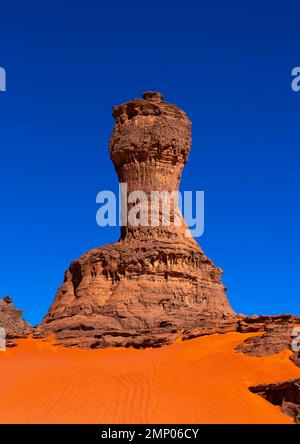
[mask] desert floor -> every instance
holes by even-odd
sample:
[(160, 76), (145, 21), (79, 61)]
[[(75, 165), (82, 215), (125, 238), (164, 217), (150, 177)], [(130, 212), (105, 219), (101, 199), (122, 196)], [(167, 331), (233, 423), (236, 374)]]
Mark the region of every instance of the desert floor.
[(286, 351), (280, 354), (263, 358), (253, 358), (234, 352), (234, 347), (252, 334), (229, 333), (224, 335), (212, 335), (155, 349), (136, 350), (130, 349), (83, 350), (60, 348), (50, 343), (32, 339), (18, 340), (19, 346), (0, 353), (0, 423), (292, 423), (291, 419), (274, 406), (248, 390), (250, 385), (300, 378), (300, 370), (288, 359), (290, 352)]

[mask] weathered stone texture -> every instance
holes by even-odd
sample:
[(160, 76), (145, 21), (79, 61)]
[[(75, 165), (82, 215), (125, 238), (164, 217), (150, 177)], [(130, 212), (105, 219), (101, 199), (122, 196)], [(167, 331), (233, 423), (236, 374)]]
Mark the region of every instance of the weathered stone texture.
[[(180, 335), (185, 339), (196, 334), (195, 328), (199, 333), (236, 330), (236, 317), (228, 302), (221, 279), (222, 272), (204, 253), (193, 237), (186, 237), (187, 227), (184, 221), (180, 227), (173, 223), (176, 205), (172, 204), (170, 226), (164, 226), (162, 212), (160, 207), (158, 226), (136, 227), (128, 224), (122, 228), (119, 242), (92, 250), (73, 262), (65, 274), (65, 279), (42, 323), (36, 331), (36, 336), (54, 334), (62, 345), (95, 348), (110, 346), (157, 346), (175, 341)], [(174, 105), (165, 102), (160, 93), (148, 92), (143, 95), (143, 99), (136, 99), (113, 108), (115, 124), (109, 146), (110, 154), (120, 181), (127, 184), (127, 194), (141, 189), (149, 197), (152, 191), (177, 191), (184, 165), (187, 161), (191, 143), (191, 123), (186, 114)]]

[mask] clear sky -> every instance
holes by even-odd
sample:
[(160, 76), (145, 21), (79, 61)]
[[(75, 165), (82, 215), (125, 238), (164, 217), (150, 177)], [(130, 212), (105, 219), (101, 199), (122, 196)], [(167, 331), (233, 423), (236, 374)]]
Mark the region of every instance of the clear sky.
[(300, 226), (299, 197), (300, 94), (291, 90), (291, 68), (300, 66), (299, 1), (161, 1), (60, 1), (10, 1), (1, 3), (0, 32), (0, 65), (7, 71), (7, 91), (0, 94), (0, 195), (1, 207), (0, 230), (0, 297), (10, 294), (32, 324), (39, 322), (49, 307), (71, 261), (90, 249), (118, 239), (118, 228), (98, 228), (95, 217), (98, 206), (95, 201), (97, 192), (106, 189), (117, 190), (117, 178), (108, 154), (108, 142), (113, 124), (111, 107), (152, 89), (163, 92), (167, 101), (173, 102), (185, 110), (193, 122), (193, 143), (190, 158), (183, 175), (181, 190), (205, 190), (205, 233), (199, 242), (208, 256), (224, 269), (223, 281), (234, 310), (248, 314), (291, 312), (299, 315)]

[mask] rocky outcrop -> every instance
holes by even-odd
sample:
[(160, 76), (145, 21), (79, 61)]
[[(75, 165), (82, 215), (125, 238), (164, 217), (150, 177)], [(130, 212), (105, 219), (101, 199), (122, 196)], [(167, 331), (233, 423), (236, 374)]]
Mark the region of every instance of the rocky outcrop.
[[(65, 279), (41, 325), (36, 330), (35, 337), (53, 335), (61, 345), (95, 348), (110, 346), (132, 346), (136, 347), (157, 346), (174, 342), (179, 336), (185, 339), (201, 334), (236, 330), (237, 317), (229, 305), (221, 279), (222, 272), (205, 254), (190, 234), (176, 203), (172, 200), (169, 224), (165, 223), (161, 205), (158, 205), (156, 224), (135, 226), (127, 217), (126, 222), (121, 228), (121, 237), (119, 242), (92, 250), (73, 262), (65, 274)], [(149, 199), (153, 191), (177, 192), (183, 168), (187, 161), (191, 142), (191, 123), (186, 114), (174, 105), (165, 102), (161, 93), (149, 92), (143, 95), (143, 99), (136, 99), (113, 108), (115, 124), (109, 147), (110, 155), (121, 183), (127, 183), (126, 202), (122, 207), (122, 217), (130, 212), (135, 203), (127, 203), (127, 198), (132, 192), (142, 190)], [(153, 203), (145, 209), (140, 201), (140, 209), (149, 218), (153, 209)]]
[(288, 349), (291, 343), (291, 335), (292, 331), (290, 326), (276, 326), (268, 329), (263, 335), (249, 338), (236, 348), (237, 351), (242, 352), (248, 355), (258, 357), (270, 355), (278, 353), (284, 350)]
[(295, 423), (300, 424), (300, 379), (296, 379), (290, 380), (284, 382), (280, 382), (272, 384), (264, 384), (248, 388), (251, 392), (259, 395), (271, 403), (281, 408), (282, 412), (292, 417)]
[(300, 325), (300, 317), (289, 314), (281, 314), (279, 315), (270, 316), (268, 315), (250, 316), (240, 315), (240, 318), (238, 322), (238, 326), (237, 331), (242, 333), (261, 332), (265, 332), (271, 328), (278, 326), (294, 326), (298, 324)]
[(13, 302), (11, 298), (7, 296), (6, 298), (0, 299), (0, 327), (4, 329), (5, 333), (6, 342), (6, 346), (11, 347), (16, 345), (14, 339), (27, 337), (32, 332), (32, 328), (28, 322), (22, 318), (22, 311), (14, 307)]
[(279, 315), (277, 316), (266, 316), (244, 317), (238, 323), (238, 331), (245, 333), (246, 332), (264, 332), (264, 335), (255, 336), (247, 339), (241, 344), (236, 347), (236, 351), (245, 353), (250, 356), (258, 357), (272, 355), (283, 351), (289, 349), (293, 351), (291, 358), (295, 364), (300, 366), (299, 352), (295, 350), (294, 346), (296, 343), (298, 334), (299, 340), (299, 349), (300, 347), (300, 329), (296, 329), (300, 322), (300, 317), (289, 315)]

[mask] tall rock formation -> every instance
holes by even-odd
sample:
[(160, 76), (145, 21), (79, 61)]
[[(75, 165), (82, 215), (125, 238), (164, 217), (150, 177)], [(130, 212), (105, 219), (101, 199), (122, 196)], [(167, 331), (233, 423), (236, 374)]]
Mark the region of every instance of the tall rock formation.
[[(172, 200), (170, 222), (166, 226), (161, 206), (158, 212), (157, 226), (138, 226), (128, 223), (121, 228), (121, 236), (118, 242), (91, 250), (72, 263), (66, 272), (64, 281), (42, 323), (37, 330), (36, 336), (52, 334), (62, 345), (95, 348), (109, 346), (157, 346), (171, 342), (195, 329), (199, 335), (210, 332), (235, 330), (236, 326), (236, 317), (228, 302), (221, 280), (222, 271), (207, 257), (194, 239), (186, 236), (187, 228), (185, 221), (180, 225), (175, 220), (179, 210)], [(188, 159), (191, 142), (191, 123), (186, 114), (174, 105), (165, 102), (162, 95), (156, 92), (146, 92), (141, 99), (135, 99), (113, 108), (115, 123), (109, 147), (110, 155), (121, 183), (127, 183), (127, 195), (134, 191), (142, 190), (149, 198), (152, 191), (177, 192), (183, 168)], [(150, 217), (151, 206), (145, 210)], [(128, 204), (129, 212), (133, 204)]]

